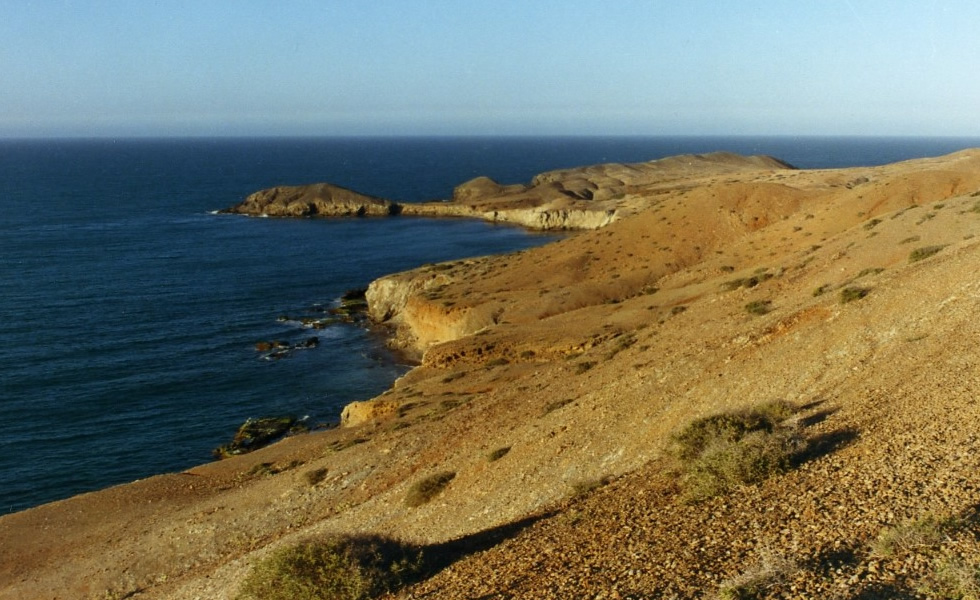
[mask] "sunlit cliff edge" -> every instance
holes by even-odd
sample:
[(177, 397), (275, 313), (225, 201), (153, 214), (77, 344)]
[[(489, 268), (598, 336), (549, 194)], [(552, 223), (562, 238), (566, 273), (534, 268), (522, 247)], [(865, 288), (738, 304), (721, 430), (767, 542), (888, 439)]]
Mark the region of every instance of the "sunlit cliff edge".
[[(678, 157), (634, 165), (603, 165), (544, 173), (526, 185), (504, 186), (483, 178), (460, 185), (450, 202), (400, 205), (324, 184), (259, 192), (231, 211), (274, 216), (462, 216), (579, 231), (549, 245), (506, 255), (453, 261), (380, 278), (367, 289), (370, 315), (392, 331), (392, 343), (417, 357), (420, 364), (380, 397), (347, 407), (343, 428), (292, 437), (260, 451), (0, 517), (0, 598), (233, 598), (251, 566), (275, 548), (331, 533), (377, 533), (433, 548), (456, 541), (454, 560), (395, 598), (709, 598), (737, 579), (779, 564), (781, 571), (755, 597), (852, 598), (938, 597), (942, 573), (957, 570), (966, 587), (980, 562), (980, 403), (980, 279), (980, 150), (966, 150), (948, 156), (840, 170), (796, 170), (774, 159), (720, 154)], [(696, 418), (776, 400), (795, 406), (794, 423), (810, 448), (787, 472), (699, 503), (686, 502), (667, 453), (672, 435)], [(941, 536), (884, 554), (876, 540), (931, 515), (947, 520)], [(413, 483), (440, 471), (456, 473), (444, 491), (427, 504), (410, 507), (405, 498)]]

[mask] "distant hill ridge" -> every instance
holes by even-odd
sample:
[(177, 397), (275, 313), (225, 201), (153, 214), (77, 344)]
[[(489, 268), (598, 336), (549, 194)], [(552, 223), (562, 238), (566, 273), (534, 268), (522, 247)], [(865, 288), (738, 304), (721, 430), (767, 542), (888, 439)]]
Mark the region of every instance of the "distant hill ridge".
[(703, 155), (686, 155), (633, 164), (613, 163), (551, 171), (535, 176), (529, 184), (502, 185), (487, 177), (479, 177), (455, 187), (452, 199), (443, 202), (399, 203), (366, 195), (327, 183), (296, 186), (281, 186), (259, 191), (223, 212), (256, 216), (294, 217), (345, 217), (392, 216), (463, 217), (518, 224), (532, 229), (551, 230), (596, 229), (634, 211), (632, 191), (644, 186), (662, 182), (664, 176), (680, 177), (686, 170), (714, 170), (718, 172), (762, 168), (781, 169), (793, 167), (774, 158), (763, 156), (744, 157), (733, 153), (717, 152)]

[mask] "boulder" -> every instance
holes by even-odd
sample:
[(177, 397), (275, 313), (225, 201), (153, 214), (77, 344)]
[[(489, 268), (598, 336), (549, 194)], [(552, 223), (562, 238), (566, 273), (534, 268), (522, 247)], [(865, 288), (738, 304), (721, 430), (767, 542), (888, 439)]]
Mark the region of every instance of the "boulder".
[(247, 419), (238, 429), (231, 443), (216, 448), (213, 452), (214, 457), (220, 459), (250, 452), (267, 445), (286, 435), (297, 422), (296, 416), (279, 416), (253, 419)]
[(400, 402), (396, 401), (379, 399), (365, 401), (353, 402), (347, 405), (343, 410), (341, 416), (341, 427), (351, 427), (375, 420), (390, 418), (397, 415), (401, 406)]

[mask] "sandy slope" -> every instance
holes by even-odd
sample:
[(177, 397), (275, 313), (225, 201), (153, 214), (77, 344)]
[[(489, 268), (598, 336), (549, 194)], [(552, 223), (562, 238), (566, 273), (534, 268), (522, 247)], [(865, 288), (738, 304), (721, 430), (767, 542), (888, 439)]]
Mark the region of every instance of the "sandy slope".
[[(424, 353), (422, 364), (377, 401), (383, 418), (354, 427), (296, 437), (253, 454), (60, 502), (0, 518), (0, 598), (230, 598), (252, 563), (277, 545), (328, 532), (374, 531), (429, 545), (463, 537), (457, 562), (403, 594), (415, 598), (703, 597), (714, 594), (722, 582), (763, 562), (797, 564), (769, 594), (774, 597), (911, 598), (940, 564), (980, 564), (978, 415), (980, 286), (975, 265), (980, 261), (979, 150), (944, 157), (879, 167), (828, 171), (795, 171), (727, 156), (725, 169), (679, 161), (622, 197), (631, 212), (609, 226), (518, 254), (452, 263), (395, 276), (382, 296), (402, 343)], [(698, 416), (775, 399), (793, 402), (811, 447), (806, 460), (792, 472), (706, 503), (685, 505), (662, 457), (669, 435)], [(963, 517), (940, 544), (882, 558), (870, 553), (870, 544), (883, 529), (931, 513)], [(403, 499), (412, 482), (443, 469), (458, 473), (446, 491), (427, 506), (408, 508)], [(847, 285), (867, 288), (866, 298), (842, 305), (838, 293)], [(608, 477), (613, 481), (583, 497), (573, 497), (579, 484)], [(909, 262), (913, 249), (937, 245), (943, 250), (923, 261)], [(772, 312), (754, 317), (745, 304), (770, 300)], [(311, 485), (305, 474), (323, 467), (327, 478)], [(510, 446), (504, 458), (489, 462), (489, 451)], [(735, 287), (731, 282), (753, 278), (758, 285)]]

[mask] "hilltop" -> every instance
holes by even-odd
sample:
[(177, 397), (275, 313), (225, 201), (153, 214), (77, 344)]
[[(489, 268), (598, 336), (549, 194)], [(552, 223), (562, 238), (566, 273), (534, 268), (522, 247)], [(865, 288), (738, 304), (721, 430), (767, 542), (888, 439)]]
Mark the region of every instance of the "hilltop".
[[(800, 171), (774, 159), (723, 154), (680, 157), (636, 165), (604, 165), (544, 173), (528, 185), (506, 186), (482, 179), (464, 184), (444, 207), (473, 205), (470, 216), (594, 213), (605, 217), (586, 225), (560, 241), (522, 252), (430, 265), (374, 281), (367, 293), (372, 318), (390, 327), (394, 344), (418, 357), (419, 364), (381, 397), (347, 407), (342, 428), (292, 437), (260, 451), (0, 517), (0, 598), (232, 598), (252, 566), (277, 548), (333, 533), (381, 534), (425, 547), (441, 567), (394, 598), (698, 598), (761, 581), (751, 597), (908, 598), (974, 593), (980, 584), (980, 455), (978, 451), (980, 302), (980, 149), (946, 156), (864, 168)], [(778, 427), (793, 431), (799, 449), (784, 472), (694, 502), (670, 450), (673, 436), (698, 419), (781, 401), (794, 414)], [(414, 484), (440, 473), (454, 474), (443, 490), (428, 503), (405, 502)]]

